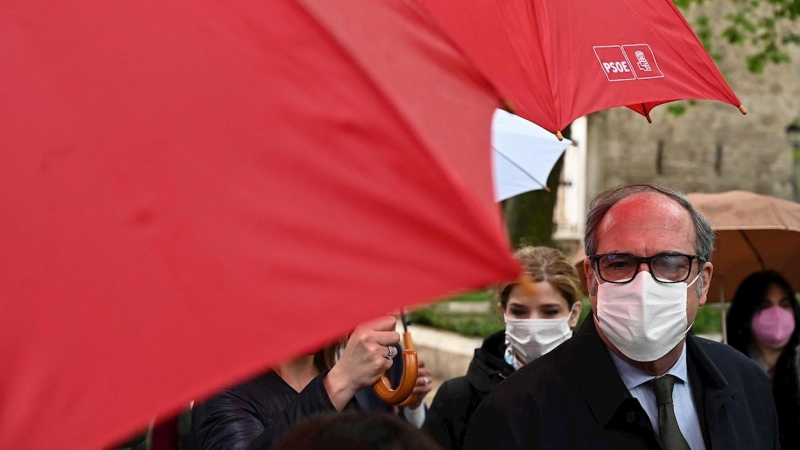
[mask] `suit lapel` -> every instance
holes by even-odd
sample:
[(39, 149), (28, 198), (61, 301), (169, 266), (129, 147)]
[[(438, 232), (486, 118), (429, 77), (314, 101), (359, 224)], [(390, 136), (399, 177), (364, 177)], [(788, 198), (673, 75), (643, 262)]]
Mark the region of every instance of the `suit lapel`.
[[(699, 389), (702, 393), (703, 417), (701, 421), (705, 433), (707, 428), (708, 436), (707, 440), (713, 441), (715, 437), (725, 436), (725, 430), (720, 430), (719, 426), (726, 427), (732, 426), (725, 420), (717, 420), (720, 411), (727, 402), (740, 390), (729, 384), (724, 376), (713, 362), (702, 349), (698, 340), (692, 336), (687, 336), (687, 351), (690, 361), (690, 366), (695, 374), (699, 383), (692, 382), (693, 395), (697, 398), (695, 392)], [(711, 445), (716, 449), (719, 445)]]
[(705, 409), (705, 399), (703, 385), (696, 368), (693, 360), (691, 357), (687, 357), (687, 369), (690, 382), (691, 390), (697, 416), (699, 420), (702, 433), (706, 448), (711, 448), (710, 437), (707, 424)]
[(578, 386), (586, 400), (589, 407), (598, 423), (605, 427), (611, 420), (623, 403), (632, 398), (621, 379), (605, 346), (597, 332), (592, 313), (584, 321), (582, 326), (574, 337), (575, 343), (575, 355), (572, 359), (574, 366), (569, 372), (576, 374)]

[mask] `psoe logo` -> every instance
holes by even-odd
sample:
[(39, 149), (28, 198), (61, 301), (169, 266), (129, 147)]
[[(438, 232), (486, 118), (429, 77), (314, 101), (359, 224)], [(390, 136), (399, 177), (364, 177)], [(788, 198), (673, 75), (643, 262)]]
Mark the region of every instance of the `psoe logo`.
[(644, 71), (648, 72), (652, 71), (651, 67), (645, 56), (644, 51), (638, 50), (634, 52), (636, 57), (637, 63), (638, 68)]
[(594, 46), (593, 50), (608, 81), (625, 81), (658, 78), (664, 77), (656, 61), (654, 53), (648, 44), (631, 44), (627, 45)]

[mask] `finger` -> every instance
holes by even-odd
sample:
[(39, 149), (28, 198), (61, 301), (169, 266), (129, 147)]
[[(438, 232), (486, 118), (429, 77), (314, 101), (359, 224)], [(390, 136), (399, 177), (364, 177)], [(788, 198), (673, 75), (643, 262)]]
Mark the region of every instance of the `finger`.
[(393, 359), (384, 359), (384, 365), (383, 372), (385, 372), (389, 370), (392, 367), (394, 362)]
[(428, 386), (432, 384), (432, 379), (428, 376), (425, 376), (421, 377), (417, 377), (415, 385), (420, 386)]
[(397, 354), (397, 348), (393, 346), (385, 346), (385, 351), (382, 355), (384, 358), (390, 360), (394, 358)]
[(423, 360), (419, 359), (418, 360), (418, 366), (420, 369), (425, 367), (425, 364)]
[(375, 365), (371, 367), (372, 372), (370, 376), (365, 374), (365, 384), (362, 386), (364, 387), (373, 385), (380, 380), (383, 375), (391, 368), (393, 364), (393, 360), (388, 360), (384, 358), (380, 358), (380, 360), (375, 362)]
[(397, 319), (392, 316), (382, 316), (366, 324), (372, 329), (378, 331), (395, 331)]
[(426, 369), (419, 367), (417, 377), (419, 378), (423, 378), (428, 377), (429, 379), (432, 375), (432, 373), (427, 369)]
[(413, 390), (412, 391), (413, 394), (417, 394), (421, 396), (423, 396), (429, 393), (432, 389), (433, 388), (429, 385), (425, 386), (415, 386)]
[(394, 331), (374, 331), (371, 336), (372, 340), (383, 346), (392, 345), (397, 344), (400, 340), (400, 334)]

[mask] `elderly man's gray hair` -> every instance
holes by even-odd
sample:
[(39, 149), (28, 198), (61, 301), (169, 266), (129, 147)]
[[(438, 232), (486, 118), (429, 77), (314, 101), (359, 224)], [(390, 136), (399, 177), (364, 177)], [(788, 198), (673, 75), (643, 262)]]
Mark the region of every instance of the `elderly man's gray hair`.
[[(638, 193), (652, 192), (661, 194), (671, 199), (683, 207), (690, 215), (696, 232), (695, 249), (696, 254), (702, 257), (705, 261), (709, 261), (714, 248), (715, 233), (707, 219), (697, 211), (693, 207), (684, 193), (670, 188), (648, 184), (636, 184), (616, 188), (605, 191), (599, 194), (592, 200), (587, 218), (584, 241), (587, 256), (595, 255), (598, 247), (597, 236), (597, 229), (603, 218), (610, 208), (623, 199)], [(699, 278), (696, 285), (698, 295), (702, 295), (703, 281)]]

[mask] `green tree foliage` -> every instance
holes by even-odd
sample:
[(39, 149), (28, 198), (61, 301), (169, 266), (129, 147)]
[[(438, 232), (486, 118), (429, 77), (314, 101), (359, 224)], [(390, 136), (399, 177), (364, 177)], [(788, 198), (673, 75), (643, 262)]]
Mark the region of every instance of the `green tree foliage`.
[(719, 39), (723, 42), (736, 45), (750, 44), (753, 51), (745, 57), (745, 65), (752, 73), (761, 73), (770, 64), (778, 64), (787, 62), (791, 59), (787, 50), (789, 45), (800, 45), (800, 24), (797, 20), (800, 16), (800, 0), (673, 0), (675, 4), (686, 13), (694, 7), (715, 2), (726, 2), (734, 4), (733, 12), (726, 14), (722, 27), (717, 19), (701, 13), (692, 25), (711, 55), (719, 62), (725, 56), (716, 50), (713, 43)]

